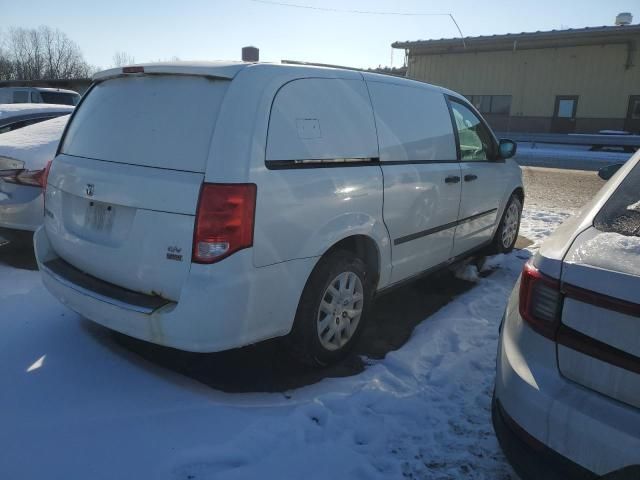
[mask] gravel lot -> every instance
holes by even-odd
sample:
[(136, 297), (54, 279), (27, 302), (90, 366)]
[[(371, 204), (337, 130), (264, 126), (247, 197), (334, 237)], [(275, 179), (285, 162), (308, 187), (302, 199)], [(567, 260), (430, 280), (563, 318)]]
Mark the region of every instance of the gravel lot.
[(568, 210), (578, 210), (593, 197), (605, 182), (597, 176), (597, 172), (537, 167), (522, 167), (525, 187), (525, 209), (536, 209), (553, 210), (557, 209)]

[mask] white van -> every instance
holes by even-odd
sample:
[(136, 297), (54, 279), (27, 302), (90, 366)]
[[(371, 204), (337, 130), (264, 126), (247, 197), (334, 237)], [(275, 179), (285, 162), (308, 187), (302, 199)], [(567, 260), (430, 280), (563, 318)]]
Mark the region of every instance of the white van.
[(189, 351), (208, 352), (226, 350), (282, 335), (301, 361), (324, 365), (345, 355), (362, 329), (374, 294), (451, 263), (484, 247), (508, 252), (515, 244), (524, 194), (519, 166), (510, 159), (516, 144), (507, 140), (499, 143), (475, 109), (460, 95), (437, 87), (405, 79), (345, 70), (301, 66), (237, 63), (172, 63), (142, 65), (108, 70), (94, 75), (94, 84), (73, 113), (51, 167), (45, 198), (45, 222), (35, 235), (35, 246), (45, 285), (61, 301), (85, 317), (133, 337)]

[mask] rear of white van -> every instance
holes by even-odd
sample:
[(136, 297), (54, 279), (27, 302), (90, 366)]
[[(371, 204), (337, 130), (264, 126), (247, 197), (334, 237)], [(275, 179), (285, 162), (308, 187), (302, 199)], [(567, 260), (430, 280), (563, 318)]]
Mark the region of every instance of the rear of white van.
[(234, 347), (274, 335), (273, 324), (261, 319), (248, 326), (248, 311), (258, 305), (270, 305), (276, 298), (269, 285), (277, 267), (255, 270), (248, 247), (252, 246), (256, 188), (253, 184), (204, 183), (205, 173), (212, 168), (209, 161), (210, 146), (218, 115), (233, 76), (170, 71), (149, 73), (135, 67), (96, 82), (71, 119), (49, 174), (45, 197), (45, 223), (35, 236), (36, 254), (46, 287), (60, 300), (85, 317), (131, 336), (190, 351), (214, 351)]

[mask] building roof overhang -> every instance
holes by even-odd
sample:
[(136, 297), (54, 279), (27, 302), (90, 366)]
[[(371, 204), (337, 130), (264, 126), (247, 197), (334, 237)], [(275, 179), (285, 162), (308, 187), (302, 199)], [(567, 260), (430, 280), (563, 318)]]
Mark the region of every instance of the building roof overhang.
[(638, 25), (591, 27), (576, 29), (557, 30), (471, 37), (457, 38), (394, 42), (391, 47), (408, 50), (412, 54), (474, 53), (472, 52), (515, 50), (542, 48), (551, 48), (592, 45), (621, 44), (633, 42), (640, 39), (640, 24)]

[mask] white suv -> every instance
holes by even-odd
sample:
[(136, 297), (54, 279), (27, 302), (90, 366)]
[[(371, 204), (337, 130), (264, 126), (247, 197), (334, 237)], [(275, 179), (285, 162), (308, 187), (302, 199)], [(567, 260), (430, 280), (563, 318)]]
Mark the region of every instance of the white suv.
[(46, 287), (72, 309), (95, 322), (137, 338), (190, 351), (221, 351), (288, 334), (287, 343), (302, 361), (323, 365), (343, 356), (361, 332), (373, 294), (446, 265), (487, 246), (500, 251), (510, 251), (516, 239), (524, 194), (519, 166), (509, 159), (516, 147), (510, 140), (499, 142), (466, 98), (441, 88), (404, 79), (338, 69), (246, 63), (173, 63), (132, 66), (101, 72), (71, 118), (51, 168), (45, 198), (45, 222), (34, 238), (38, 261)]
[(640, 152), (631, 158), (583, 210), (557, 229), (525, 267), (508, 303), (502, 327), (498, 355), (493, 413), (494, 427), (503, 450), (523, 479), (585, 479), (606, 477), (619, 480), (640, 478)]
[(0, 104), (7, 104), (43, 103), (47, 104), (66, 105), (76, 106), (81, 98), (80, 94), (72, 90), (68, 90), (56, 88), (34, 87), (2, 87), (0, 90)]

